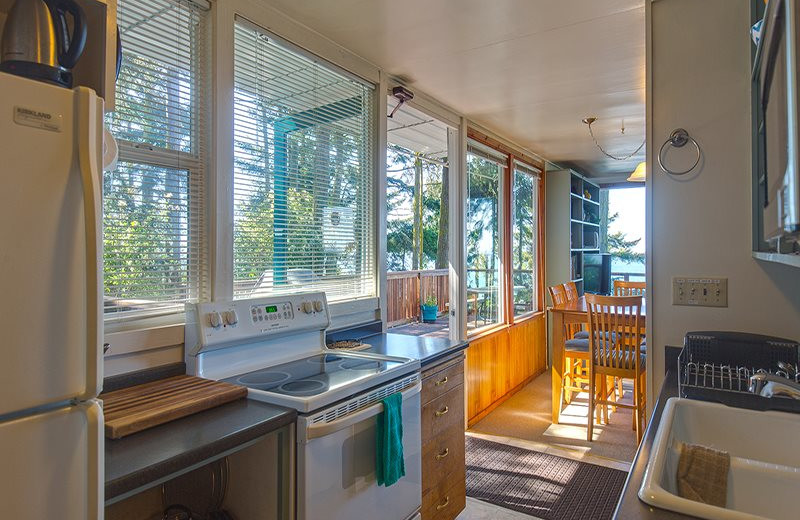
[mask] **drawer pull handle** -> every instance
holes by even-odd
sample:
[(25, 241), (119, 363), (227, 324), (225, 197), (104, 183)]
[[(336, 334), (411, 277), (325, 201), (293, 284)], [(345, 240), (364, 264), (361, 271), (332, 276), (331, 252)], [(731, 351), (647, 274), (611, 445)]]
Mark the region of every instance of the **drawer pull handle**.
[(448, 413), (449, 411), (449, 407), (447, 406), (445, 406), (442, 410), (436, 411), (435, 414), (436, 417), (440, 417)]
[(439, 460), (443, 459), (449, 455), (449, 448), (445, 448), (441, 453), (436, 454), (435, 458), (437, 459), (435, 460)]
[(449, 501), (449, 496), (446, 496), (444, 502), (436, 506), (437, 511), (439, 511), (443, 509), (449, 505), (450, 499)]
[(448, 382), (448, 378), (446, 375), (444, 378), (440, 380), (435, 382), (435, 386), (440, 386), (447, 383)]

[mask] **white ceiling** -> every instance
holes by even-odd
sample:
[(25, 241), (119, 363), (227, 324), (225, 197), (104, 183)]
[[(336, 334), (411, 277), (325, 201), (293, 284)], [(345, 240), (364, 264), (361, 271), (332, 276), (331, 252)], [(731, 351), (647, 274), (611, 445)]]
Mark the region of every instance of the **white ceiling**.
[[(598, 116), (593, 128), (600, 143), (612, 154), (627, 155), (641, 144), (645, 135), (645, 37), (644, 0), (266, 0), (276, 8), (403, 80), (412, 91), (416, 87), (489, 129), (524, 146), (551, 161), (571, 166), (591, 176), (628, 175), (644, 157), (644, 147), (635, 157), (623, 162), (609, 159), (596, 149), (581, 119), (586, 116)], [(625, 135), (619, 132), (624, 117)]]

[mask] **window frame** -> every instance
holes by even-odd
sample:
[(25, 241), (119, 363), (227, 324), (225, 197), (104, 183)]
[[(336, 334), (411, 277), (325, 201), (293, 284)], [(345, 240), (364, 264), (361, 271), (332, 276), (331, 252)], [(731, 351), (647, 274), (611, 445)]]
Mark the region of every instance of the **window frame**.
[[(507, 267), (507, 261), (509, 257), (505, 252), (509, 242), (507, 234), (508, 226), (507, 218), (509, 197), (507, 182), (509, 169), (507, 160), (508, 156), (502, 152), (474, 137), (470, 136), (467, 143), (467, 148), (464, 152), (465, 164), (464, 173), (467, 192), (464, 211), (465, 219), (464, 248), (465, 278), (469, 269), (467, 257), (468, 234), (467, 230), (469, 190), (469, 165), (468, 156), (471, 154), (497, 164), (499, 169), (498, 176), (498, 212), (497, 219), (498, 247), (497, 314), (497, 320), (479, 327), (469, 329), (468, 316), (465, 325), (467, 329), (467, 336), (477, 336), (496, 329), (510, 323), (509, 318)], [(467, 298), (469, 290), (468, 283), (464, 295), (463, 307), (468, 310)], [(502, 156), (506, 158), (504, 162)]]
[[(194, 66), (196, 95), (197, 99), (193, 108), (196, 119), (192, 137), (192, 151), (166, 148), (145, 143), (137, 143), (120, 138), (116, 140), (118, 152), (118, 162), (125, 162), (137, 165), (185, 171), (187, 176), (188, 210), (196, 207), (202, 214), (187, 219), (187, 247), (196, 253), (189, 253), (188, 293), (194, 295), (188, 301), (210, 297), (207, 209), (207, 180), (209, 173), (208, 143), (211, 130), (208, 120), (210, 111), (209, 97), (212, 85), (205, 78), (209, 67), (212, 15), (209, 4), (203, 0), (187, 0), (187, 4), (200, 13), (200, 38), (205, 39), (193, 45), (193, 49), (201, 54), (192, 54), (192, 62)], [(170, 308), (145, 310), (140, 313), (103, 313), (105, 334), (113, 336), (139, 330), (150, 331), (174, 324), (183, 324), (185, 314), (180, 303)], [(196, 197), (200, 197), (199, 202), (191, 202)]]
[[(509, 266), (510, 278), (509, 285), (511, 312), (511, 323), (522, 321), (535, 315), (542, 311), (542, 292), (540, 284), (542, 278), (540, 256), (543, 252), (540, 230), (541, 226), (540, 221), (542, 213), (541, 206), (541, 197), (544, 172), (539, 168), (521, 160), (512, 154), (510, 160), (512, 167), (510, 174), (511, 200), (509, 212), (510, 228), (510, 236)], [(516, 204), (514, 185), (516, 171), (534, 177), (532, 198), (534, 210), (533, 235), (533, 255), (534, 265), (532, 270), (534, 294), (532, 296), (532, 310), (516, 315), (513, 310), (513, 277), (515, 272), (513, 258), (513, 235), (514, 231), (513, 212)], [(518, 164), (533, 172), (518, 169)]]
[[(237, 16), (267, 31), (287, 45), (360, 81), (372, 85), (376, 94), (372, 96), (372, 164), (368, 167), (372, 173), (374, 214), (370, 225), (374, 238), (373, 268), (375, 296), (331, 303), (329, 307), (333, 329), (379, 320), (385, 307), (385, 279), (381, 270), (384, 263), (385, 239), (382, 223), (385, 218), (385, 194), (382, 188), (385, 181), (385, 126), (386, 108), (385, 99), (378, 93), (386, 91), (388, 78), (378, 67), (307, 28), (276, 9), (256, 0), (231, 0), (208, 3), (206, 46), (209, 77), (204, 93), (206, 115), (205, 142), (214, 153), (207, 153), (201, 166), (205, 168), (204, 187), (206, 237), (202, 246), (206, 255), (207, 299), (214, 301), (230, 300), (233, 294), (233, 109), (233, 83), (234, 29)], [(111, 344), (106, 356), (107, 375), (143, 368), (151, 364), (162, 364), (183, 340), (186, 315), (181, 312), (105, 324), (105, 341)], [(189, 169), (188, 157), (173, 155), (171, 160), (180, 161), (183, 169)], [(142, 153), (135, 147), (126, 151), (120, 144), (120, 160), (127, 153)], [(201, 6), (204, 0), (189, 0)]]
[[(466, 330), (467, 338), (473, 340), (512, 326), (541, 316), (544, 312), (544, 253), (545, 247), (544, 226), (545, 204), (544, 196), (546, 179), (544, 162), (536, 158), (493, 138), (472, 126), (468, 126), (466, 131), (469, 144), (477, 143), (506, 157), (505, 175), (501, 178), (501, 239), (502, 243), (501, 256), (501, 300), (505, 310), (502, 321), (482, 327)], [(521, 163), (524, 167), (540, 172), (534, 195), (536, 217), (535, 224), (535, 256), (534, 283), (535, 291), (534, 300), (535, 310), (514, 317), (513, 310), (513, 264), (512, 260), (513, 228), (512, 216), (513, 200), (513, 180), (515, 163)], [(466, 262), (466, 226), (463, 247)], [(466, 291), (461, 302), (466, 308)], [(465, 161), (465, 178), (469, 175)], [(464, 155), (466, 161), (466, 149)]]
[[(377, 134), (377, 120), (376, 105), (381, 94), (379, 85), (366, 80), (333, 63), (310, 52), (269, 29), (236, 12), (233, 16), (233, 34), (235, 35), (237, 26), (249, 31), (254, 31), (275, 42), (282, 50), (309, 60), (318, 66), (355, 83), (361, 84), (369, 93), (370, 102), (360, 117), (370, 118), (365, 126), (368, 130), (368, 137), (372, 137), (372, 143), (365, 143), (364, 148), (370, 151), (371, 164), (364, 164), (367, 178), (374, 170), (376, 152), (374, 144), (380, 141)], [(376, 302), (376, 310), (379, 297), (378, 244), (375, 225), (378, 219), (378, 210), (375, 192), (377, 184), (374, 174), (370, 179), (371, 185), (367, 191), (371, 206), (366, 216), (367, 245), (361, 255), (367, 259), (369, 267), (366, 271), (358, 274), (359, 280), (371, 274), (371, 294), (353, 295), (343, 300), (338, 298), (330, 303), (330, 307), (337, 310), (336, 315), (343, 309), (351, 309), (352, 305), (340, 306), (341, 303), (349, 304), (353, 302)], [(238, 298), (235, 288), (235, 275), (233, 271), (222, 275), (231, 277), (231, 292), (224, 296), (234, 299)], [(236, 168), (234, 165), (228, 177), (232, 192), (236, 194)], [(232, 133), (235, 133), (236, 123), (235, 113), (236, 109), (235, 102), (236, 96), (234, 92), (232, 98), (231, 113), (233, 121)], [(281, 290), (269, 293), (265, 292), (251, 297), (263, 297), (281, 294)], [(318, 291), (323, 289), (308, 287), (298, 287), (298, 291)], [(236, 205), (235, 198), (230, 207), (232, 220)], [(233, 72), (231, 87), (235, 92), (235, 68)], [(235, 248), (232, 253), (232, 264), (235, 268)], [(236, 37), (231, 47), (235, 55)], [(232, 154), (235, 159), (235, 146)], [(291, 132), (286, 134), (287, 139)], [(232, 240), (231, 247), (235, 246)]]

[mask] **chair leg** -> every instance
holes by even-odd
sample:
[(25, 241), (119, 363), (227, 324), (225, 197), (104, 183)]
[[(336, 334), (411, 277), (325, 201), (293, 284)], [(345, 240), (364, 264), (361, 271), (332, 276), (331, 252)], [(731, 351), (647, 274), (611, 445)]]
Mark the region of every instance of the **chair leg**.
[(588, 418), (587, 437), (587, 441), (590, 442), (593, 440), (593, 430), (595, 407), (595, 380), (596, 378), (590, 366), (589, 371), (589, 401)]
[(566, 356), (564, 358), (564, 376), (562, 380), (564, 400), (565, 404), (569, 405), (571, 401), (572, 393), (570, 387), (574, 386), (574, 378), (572, 365), (573, 365), (572, 359)]

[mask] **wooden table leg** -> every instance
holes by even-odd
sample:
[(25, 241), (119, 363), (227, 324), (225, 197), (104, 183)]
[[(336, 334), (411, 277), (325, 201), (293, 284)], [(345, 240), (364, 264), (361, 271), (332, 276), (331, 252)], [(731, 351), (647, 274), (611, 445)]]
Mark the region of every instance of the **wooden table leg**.
[(562, 404), (562, 379), (563, 373), (565, 341), (564, 336), (564, 318), (562, 313), (558, 312), (552, 312), (552, 366), (551, 370), (552, 374), (552, 424), (559, 424), (559, 417)]

